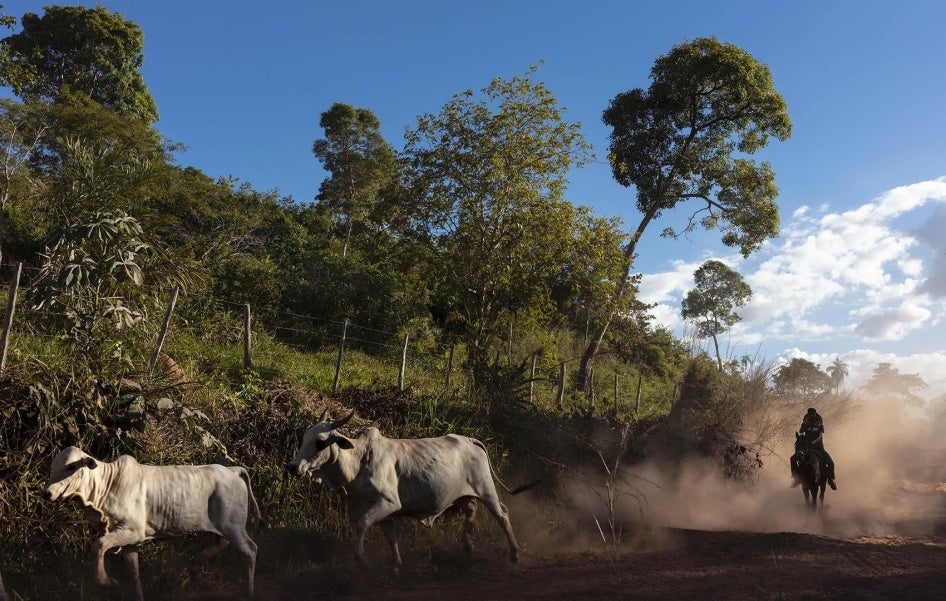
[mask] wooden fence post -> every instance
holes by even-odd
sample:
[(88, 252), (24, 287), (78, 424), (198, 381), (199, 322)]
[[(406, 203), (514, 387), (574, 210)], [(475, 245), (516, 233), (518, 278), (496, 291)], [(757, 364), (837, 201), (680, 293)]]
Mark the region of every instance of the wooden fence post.
[(149, 362), (148, 371), (148, 378), (153, 378), (153, 372), (167, 333), (172, 315), (180, 290), (180, 286), (175, 286), (165, 316), (156, 344)]
[(447, 364), (445, 376), (445, 389), (449, 389), (451, 381), (451, 374), (453, 366), (454, 354), (455, 348), (455, 344), (451, 344), (449, 351)]
[(344, 321), (339, 347), (335, 373), (333, 384), (333, 393), (337, 393), (340, 383), (340, 374), (343, 360), (344, 350), (347, 333), (347, 328), (349, 320), (346, 316)]
[(566, 368), (565, 361), (560, 362), (559, 387), (557, 398), (557, 406), (559, 410), (563, 410), (564, 398), (565, 385), (566, 373)]
[(6, 363), (8, 346), (12, 326), (17, 294), (23, 265), (22, 262), (18, 262), (16, 266), (14, 277), (11, 283), (8, 299), (8, 303), (2, 336), (0, 340), (0, 374), (4, 371)]
[(409, 334), (405, 334), (401, 358), (399, 373), (399, 390), (404, 390), (405, 380), (406, 361), (408, 348)]
[(251, 308), (249, 303), (244, 303), (244, 368), (248, 369), (252, 368), (252, 355), (251, 351), (252, 345), (251, 320)]
[(533, 353), (531, 361), (531, 365), (529, 385), (529, 402), (532, 403), (534, 398), (534, 385), (536, 369), (538, 355), (535, 353)]

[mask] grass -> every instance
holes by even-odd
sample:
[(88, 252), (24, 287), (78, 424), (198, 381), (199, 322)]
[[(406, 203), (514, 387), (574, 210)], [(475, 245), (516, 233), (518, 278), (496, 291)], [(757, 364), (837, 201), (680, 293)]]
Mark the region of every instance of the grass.
[[(337, 347), (306, 349), (288, 345), (264, 331), (253, 331), (253, 368), (245, 369), (239, 319), (220, 315), (200, 322), (182, 320), (173, 324), (163, 348), (183, 368), (187, 381), (183, 384), (142, 377), (152, 350), (148, 342), (138, 345), (136, 365), (110, 364), (110, 372), (89, 374), (60, 338), (15, 331), (8, 372), (0, 382), (0, 411), (13, 423), (33, 424), (31, 436), (6, 428), (0, 446), (0, 554), (8, 587), (24, 599), (93, 599), (100, 593), (91, 583), (87, 549), (95, 534), (76, 504), (52, 505), (39, 498), (53, 450), (74, 443), (108, 461), (121, 452), (133, 453), (142, 463), (191, 464), (216, 461), (222, 450), (251, 470), (253, 489), (272, 530), (253, 530), (268, 568), (277, 578), (320, 565), (331, 571), (335, 557), (350, 557), (353, 536), (343, 498), (304, 478), (291, 477), (283, 470), (315, 416), (326, 405), (335, 413), (353, 406), (393, 437), (429, 437), (453, 432), (475, 437), (486, 443), (494, 466), (530, 474), (556, 468), (535, 459), (536, 455), (567, 457), (572, 448), (558, 449), (550, 430), (562, 429), (566, 419), (555, 403), (558, 384), (556, 365), (540, 357), (532, 405), (517, 404), (523, 380), (514, 378), (517, 389), (487, 401), (472, 394), (462, 369), (463, 349), (456, 350), (450, 388), (443, 386), (448, 352), (436, 345), (420, 344), (408, 353), (406, 391), (397, 390), (400, 348), (380, 350), (354, 345), (346, 349), (339, 393), (332, 396)], [(204, 544), (199, 536), (143, 546), (141, 562), (146, 594), (164, 591), (164, 598), (194, 598), (181, 590), (190, 556)], [(450, 561), (458, 551), (461, 520), (447, 515), (431, 531), (407, 519), (401, 525), (406, 560), (424, 562)], [(637, 377), (621, 375), (619, 419), (655, 414), (668, 405), (659, 387), (646, 381), (640, 412), (631, 411)], [(505, 538), (486, 511), (479, 511), (476, 540), (479, 551), (505, 556)], [(240, 573), (232, 552), (208, 564), (208, 580), (226, 586)], [(593, 412), (608, 415), (613, 407), (613, 382), (598, 382), (599, 396)], [(379, 529), (369, 531), (372, 561), (385, 565), (389, 552)], [(126, 411), (132, 399), (143, 400), (148, 418), (133, 420)], [(575, 397), (567, 397), (564, 415), (586, 414), (587, 406)], [(23, 444), (38, 437), (48, 445), (25, 456)], [(172, 399), (174, 407), (158, 411), (158, 399)], [(40, 384), (49, 392), (33, 397), (29, 391)], [(112, 572), (124, 574), (124, 566), (110, 559)], [(41, 405), (50, 410), (33, 416)]]

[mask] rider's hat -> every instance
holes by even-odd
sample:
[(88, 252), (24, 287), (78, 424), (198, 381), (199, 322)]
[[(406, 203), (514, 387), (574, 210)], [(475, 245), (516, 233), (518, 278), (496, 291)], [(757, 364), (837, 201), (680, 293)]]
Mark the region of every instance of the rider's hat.
[(807, 413), (809, 414), (813, 414), (817, 413), (816, 409), (814, 408), (808, 408)]

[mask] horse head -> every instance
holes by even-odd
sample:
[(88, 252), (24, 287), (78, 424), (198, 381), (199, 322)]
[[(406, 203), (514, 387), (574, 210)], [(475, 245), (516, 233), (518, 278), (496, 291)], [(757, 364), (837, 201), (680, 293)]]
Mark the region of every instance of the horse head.
[(804, 435), (797, 432), (795, 434), (795, 453), (805, 453), (809, 446), (807, 439)]

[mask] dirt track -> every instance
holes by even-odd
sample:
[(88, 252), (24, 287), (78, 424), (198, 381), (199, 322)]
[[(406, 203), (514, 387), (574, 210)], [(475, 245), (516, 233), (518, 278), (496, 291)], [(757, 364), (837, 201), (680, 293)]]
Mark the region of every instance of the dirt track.
[(513, 567), (478, 553), (473, 567), (465, 570), (432, 568), (428, 563), (424, 571), (406, 571), (399, 576), (356, 577), (345, 568), (327, 575), (316, 569), (292, 581), (272, 582), (261, 573), (260, 599), (386, 599), (403, 601), (442, 599), (480, 601), (491, 599), (735, 599), (946, 599), (946, 538), (939, 536), (919, 538), (889, 536), (840, 539), (793, 533), (742, 533), (668, 529), (652, 532), (648, 547), (659, 541), (655, 550), (634, 549), (639, 542), (622, 545), (614, 565), (607, 549), (551, 554), (526, 553), (520, 565)]
[[(732, 600), (787, 599), (946, 600), (946, 493), (937, 489), (934, 513), (886, 522), (879, 527), (890, 534), (828, 536), (788, 532), (749, 532), (664, 528), (628, 527), (618, 548), (606, 547), (600, 538), (581, 541), (566, 535), (551, 544), (526, 535), (520, 564), (507, 564), (505, 544), (487, 525), (470, 565), (465, 562), (456, 542), (419, 527), (402, 538), (405, 567), (397, 576), (385, 565), (389, 551), (379, 535), (367, 547), (373, 565), (367, 574), (357, 568), (350, 554), (350, 541), (340, 541), (329, 550), (314, 541), (307, 548), (322, 555), (305, 559), (280, 530), (256, 532), (261, 551), (257, 572), (257, 601), (323, 600), (328, 599), (415, 601), (439, 600), (470, 601), (537, 599), (601, 600), (608, 599), (709, 599)], [(184, 567), (144, 563), (145, 595), (149, 600), (218, 601), (240, 598), (243, 586), (237, 554), (225, 552), (201, 584), (188, 584), (173, 572)], [(132, 598), (128, 587), (107, 592), (88, 587), (88, 571), (85, 566), (53, 597), (59, 599), (104, 599), (115, 601)], [(850, 528), (850, 520), (831, 519), (830, 506), (827, 516), (812, 517), (798, 508), (812, 532), (839, 532), (838, 528)], [(17, 591), (28, 599), (50, 597), (30, 595), (25, 587)], [(114, 564), (115, 575), (122, 577), (121, 569)]]

